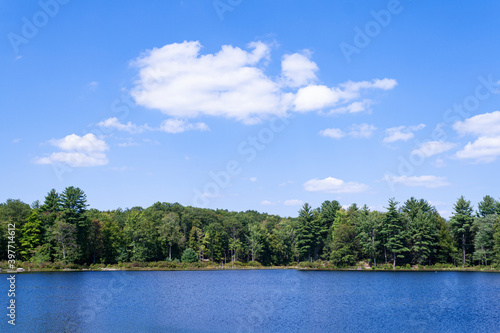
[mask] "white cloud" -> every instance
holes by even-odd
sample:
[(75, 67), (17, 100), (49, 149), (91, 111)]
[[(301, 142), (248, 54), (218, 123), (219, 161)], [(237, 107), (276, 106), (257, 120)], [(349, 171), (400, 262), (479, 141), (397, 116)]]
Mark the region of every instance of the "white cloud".
[(373, 101), (369, 99), (364, 99), (364, 100), (351, 103), (345, 106), (340, 107), (332, 109), (327, 113), (330, 115), (336, 114), (351, 113), (356, 113), (365, 111), (370, 110), (370, 107), (373, 103)]
[(357, 92), (362, 89), (374, 88), (378, 89), (387, 90), (391, 90), (397, 85), (397, 81), (393, 79), (383, 78), (385, 79), (376, 79), (370, 82), (368, 81), (363, 81), (357, 82), (349, 81), (341, 85), (342, 87), (346, 88), (346, 91), (351, 92)]
[(349, 132), (345, 132), (340, 129), (336, 128), (330, 128), (322, 130), (319, 133), (321, 136), (339, 139), (347, 135), (356, 138), (370, 138), (373, 134), (377, 127), (366, 123), (362, 124), (354, 124), (349, 128)]
[(383, 176), (383, 180), (389, 183), (395, 183), (400, 184), (411, 187), (421, 187), (434, 188), (446, 186), (451, 184), (447, 182), (445, 177), (440, 177), (431, 175), (413, 176), (409, 176), (401, 175), (403, 176), (388, 175)]
[(120, 123), (120, 122), (116, 117), (112, 117), (98, 123), (97, 125), (101, 127), (112, 128), (114, 128), (120, 131), (125, 131), (131, 133), (140, 133), (144, 131), (145, 130), (151, 130), (151, 129), (147, 124), (143, 125), (140, 126), (132, 123), (130, 121), (126, 124)]
[(477, 139), (473, 142), (468, 142), (463, 149), (456, 153), (456, 157), (460, 159), (474, 159), (478, 162), (482, 162), (486, 163), (494, 161), (500, 154), (500, 111), (496, 111), (491, 113), (486, 113), (474, 116), (463, 121), (454, 123), (453, 128), (461, 135), (469, 134), (477, 136)]
[(417, 148), (412, 151), (411, 154), (417, 155), (425, 158), (445, 152), (455, 147), (455, 144), (450, 142), (438, 141), (428, 141), (430, 142), (425, 142), (423, 143)]
[(440, 158), (437, 158), (432, 164), (437, 168), (442, 168), (446, 166), (446, 164), (444, 160)]
[(256, 182), (257, 181), (257, 177), (252, 177), (248, 179), (252, 182)]
[[(347, 103), (360, 97), (362, 89), (377, 89), (388, 90), (394, 88), (397, 84), (396, 80), (386, 78), (381, 80), (377, 79), (370, 82), (366, 81), (355, 82), (349, 81), (345, 83), (341, 84), (337, 87), (330, 88), (324, 85), (311, 85), (299, 89), (294, 100), (295, 110), (300, 112), (318, 110), (330, 107), (335, 107), (339, 104), (343, 103)], [(357, 101), (331, 110), (329, 114), (338, 113), (354, 113), (366, 110), (374, 101), (366, 99), (361, 101)]]
[(195, 130), (200, 131), (206, 131), (210, 129), (206, 124), (201, 122), (195, 123), (189, 123), (183, 120), (177, 119), (168, 119), (163, 121), (160, 127), (160, 130), (169, 133), (181, 133), (187, 131)]
[(108, 147), (105, 141), (99, 139), (93, 134), (89, 133), (81, 137), (75, 134), (68, 135), (64, 138), (60, 139), (53, 139), (48, 142), (64, 151), (80, 151), (88, 153), (98, 152), (102, 152), (108, 150)]
[(139, 143), (138, 143), (134, 140), (132, 138), (128, 138), (123, 142), (121, 142), (117, 144), (117, 146), (122, 147), (128, 147), (139, 146)]
[[(262, 42), (253, 42), (248, 45), (249, 51), (229, 45), (224, 45), (218, 53), (200, 55), (201, 45), (198, 41), (186, 41), (182, 43), (174, 43), (147, 51), (132, 63), (139, 69), (139, 78), (131, 92), (137, 104), (159, 110), (172, 117), (184, 119), (202, 116), (213, 116), (229, 118), (249, 124), (257, 123), (272, 115), (282, 115), (292, 111), (302, 112), (319, 111), (325, 108), (343, 107), (348, 103), (349, 112), (356, 112), (366, 108), (367, 102), (355, 101), (360, 98), (362, 89), (373, 89), (390, 90), (397, 84), (395, 80), (389, 79), (344, 83), (335, 88), (316, 84), (318, 67), (310, 58), (310, 52), (306, 50), (301, 53), (287, 54), (282, 57), (282, 74), (277, 77), (268, 76), (264, 71), (270, 59), (270, 47)], [(300, 87), (298, 91), (293, 90)]]
[(22, 139), (23, 138), (14, 138), (12, 141), (12, 143), (16, 144), (20, 142)]
[(319, 133), (321, 136), (328, 137), (332, 138), (339, 139), (345, 136), (346, 135), (341, 129), (335, 128), (326, 128), (328, 129), (321, 130)]
[(317, 78), (315, 73), (319, 70), (318, 66), (314, 62), (310, 60), (310, 53), (306, 49), (305, 54), (301, 54), (297, 53), (283, 56), (281, 65), (282, 67), (282, 74), (284, 78), (286, 84), (291, 87), (297, 87), (306, 85), (316, 81)]
[(386, 135), (384, 139), (383, 138), (383, 142), (387, 143), (391, 143), (397, 141), (406, 141), (414, 137), (414, 132), (422, 129), (426, 127), (423, 123), (419, 125), (413, 126), (402, 126), (390, 128), (386, 129)]
[(479, 136), (493, 136), (500, 135), (500, 111), (494, 111), (496, 112), (486, 113), (474, 116), (463, 121), (458, 121), (453, 124), (453, 127), (460, 135), (471, 134)]
[(55, 152), (45, 157), (39, 157), (35, 159), (35, 163), (40, 164), (44, 164), (63, 163), (73, 167), (82, 167), (99, 166), (107, 164), (108, 161), (104, 152), (109, 149), (105, 141), (99, 139), (93, 134), (87, 134), (81, 137), (75, 134), (71, 134), (61, 139), (54, 139), (49, 141), (49, 143), (63, 151), (61, 152)]
[(324, 85), (311, 85), (299, 89), (294, 100), (295, 111), (305, 111), (305, 112), (322, 109), (333, 105), (340, 101), (341, 96), (341, 92), (336, 88), (330, 88)]
[(294, 199), (289, 199), (291, 200), (286, 200), (284, 201), (284, 205), (289, 206), (298, 206), (303, 205), (303, 201), (302, 200)]
[(350, 130), (349, 135), (356, 138), (369, 138), (372, 136), (376, 129), (376, 127), (372, 125), (365, 123), (361, 123), (363, 124), (353, 124), (350, 128)]
[(108, 161), (104, 153), (95, 153), (89, 154), (81, 152), (57, 152), (45, 157), (38, 158), (34, 161), (38, 164), (53, 164), (57, 162), (60, 163), (66, 164), (72, 167), (85, 167), (100, 166), (108, 164)]
[(365, 184), (353, 182), (344, 182), (343, 180), (330, 177), (321, 180), (317, 178), (312, 179), (303, 184), (305, 190), (314, 192), (339, 193), (358, 193), (366, 191), (369, 189), (369, 186)]
[(464, 148), (456, 153), (456, 156), (461, 159), (475, 159), (479, 162), (483, 162), (486, 163), (494, 161), (500, 154), (500, 136), (492, 137), (482, 136), (473, 142), (469, 142)]
[(274, 205), (277, 203), (268, 200), (264, 200), (259, 203), (262, 205), (268, 206), (272, 205)]

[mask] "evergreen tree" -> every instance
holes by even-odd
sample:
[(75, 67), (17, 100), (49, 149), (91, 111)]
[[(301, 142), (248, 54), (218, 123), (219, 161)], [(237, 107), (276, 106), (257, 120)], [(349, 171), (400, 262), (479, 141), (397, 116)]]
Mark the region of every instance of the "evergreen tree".
[(431, 260), (435, 255), (438, 244), (438, 239), (439, 235), (436, 223), (436, 215), (430, 212), (419, 211), (411, 223), (409, 228), (411, 244), (410, 250), (413, 256), (413, 261), (418, 264), (432, 264)]
[(187, 263), (193, 263), (198, 261), (199, 260), (196, 251), (190, 248), (187, 248), (183, 253), (181, 259), (182, 262)]
[(61, 216), (65, 223), (75, 226), (77, 244), (78, 260), (81, 263), (87, 261), (89, 255), (88, 252), (88, 234), (90, 226), (90, 222), (87, 218), (85, 214), (87, 206), (87, 200), (86, 195), (80, 188), (71, 186), (66, 188), (62, 193), (60, 198), (61, 202)]
[(397, 262), (397, 257), (402, 259), (405, 257), (404, 254), (409, 251), (406, 245), (406, 237), (405, 226), (404, 221), (400, 213), (398, 212), (397, 207), (398, 202), (391, 198), (389, 201), (389, 207), (384, 219), (381, 232), (386, 236), (386, 243), (385, 245), (388, 251), (392, 252), (393, 265), (393, 269), (395, 269)]
[(480, 217), (483, 217), (491, 214), (500, 213), (500, 212), (497, 211), (497, 207), (499, 203), (492, 197), (488, 195), (484, 196), (482, 201), (478, 203), (478, 211), (477, 215)]
[(473, 209), (471, 202), (466, 200), (462, 195), (457, 201), (454, 206), (454, 210), (453, 215), (450, 221), (450, 228), (458, 247), (462, 249), (462, 267), (465, 267), (466, 263), (466, 252), (471, 253), (472, 238), (472, 234), (471, 229), (474, 219), (472, 215)]
[(337, 200), (329, 201), (328, 200), (323, 202), (320, 208), (319, 225), (319, 240), (318, 238), (319, 246), (319, 255), (323, 255), (325, 251), (325, 247), (330, 239), (330, 234), (331, 228), (334, 222), (337, 212), (341, 207), (340, 203)]
[(309, 204), (305, 203), (299, 213), (297, 229), (297, 248), (301, 259), (305, 259), (311, 262), (314, 255), (314, 251), (317, 243), (320, 232), (319, 221), (318, 217), (313, 211)]

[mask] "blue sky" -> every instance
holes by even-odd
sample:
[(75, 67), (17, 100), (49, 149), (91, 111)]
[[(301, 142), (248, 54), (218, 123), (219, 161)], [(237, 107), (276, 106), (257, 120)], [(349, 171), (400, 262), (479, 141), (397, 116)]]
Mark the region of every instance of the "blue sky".
[(91, 208), (106, 209), (146, 206), (158, 201), (232, 210), (251, 209), (293, 217), (305, 201), (315, 207), (325, 200), (337, 200), (345, 206), (355, 202), (381, 211), (391, 196), (402, 202), (412, 196), (429, 200), (447, 218), (460, 194), (476, 204), (486, 194), (499, 198), (500, 116), (500, 63), (498, 2), (455, 2), (453, 6), (417, 1), (372, 1), (368, 2), (332, 1), (252, 1), (244, 0), (120, 2), (43, 0), (39, 2), (4, 1), (0, 5), (0, 108), (2, 115), (0, 134), (2, 161), (0, 168), (0, 201), (17, 197), (28, 203), (43, 198), (52, 187), (60, 191), (67, 186), (80, 186), (87, 194)]

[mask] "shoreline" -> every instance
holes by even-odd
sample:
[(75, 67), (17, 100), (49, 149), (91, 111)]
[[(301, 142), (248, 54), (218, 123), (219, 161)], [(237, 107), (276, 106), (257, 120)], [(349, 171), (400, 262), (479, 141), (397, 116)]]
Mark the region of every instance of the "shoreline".
[(89, 268), (69, 269), (71, 268), (57, 269), (42, 269), (38, 268), (34, 269), (29, 269), (21, 271), (13, 270), (1, 270), (0, 274), (16, 274), (33, 273), (56, 272), (108, 272), (131, 271), (223, 271), (246, 270), (285, 270), (308, 271), (333, 271), (356, 272), (472, 272), (495, 273), (500, 273), (500, 269), (488, 268), (490, 269), (467, 267), (463, 268), (459, 267), (455, 268), (415, 268), (377, 269), (370, 269), (353, 267), (347, 268), (315, 268), (292, 266), (271, 266), (267, 267), (202, 267), (198, 268), (194, 267), (190, 268), (169, 268), (149, 267), (119, 268), (109, 267), (93, 269)]

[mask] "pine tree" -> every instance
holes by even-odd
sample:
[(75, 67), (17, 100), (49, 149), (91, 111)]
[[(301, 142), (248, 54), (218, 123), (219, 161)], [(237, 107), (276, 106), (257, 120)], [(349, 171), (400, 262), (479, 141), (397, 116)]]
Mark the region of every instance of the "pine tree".
[(385, 241), (387, 241), (385, 245), (388, 251), (392, 252), (393, 260), (393, 269), (395, 269), (397, 262), (397, 258), (404, 258), (404, 253), (409, 251), (406, 245), (406, 235), (404, 221), (401, 215), (398, 211), (396, 206), (399, 203), (392, 198), (389, 200), (389, 204), (388, 211), (385, 216), (382, 227), (382, 232), (386, 237)]
[(450, 221), (450, 228), (457, 244), (462, 250), (462, 267), (465, 267), (466, 261), (466, 254), (471, 248), (471, 244), (473, 244), (471, 228), (474, 220), (473, 215), (472, 217), (473, 208), (470, 201), (465, 200), (465, 199), (462, 195), (457, 201), (454, 206), (454, 212), (452, 217)]
[(483, 217), (491, 214), (500, 213), (500, 212), (495, 211), (497, 210), (498, 202), (492, 197), (488, 195), (484, 196), (482, 201), (478, 203), (478, 211), (477, 215), (480, 217)]
[(317, 244), (320, 231), (319, 224), (319, 220), (308, 203), (305, 203), (299, 213), (297, 229), (297, 245), (300, 257), (309, 261), (312, 261), (316, 244)]
[(64, 189), (60, 197), (61, 205), (61, 218), (67, 223), (75, 227), (76, 237), (78, 252), (78, 261), (82, 263), (87, 261), (89, 255), (88, 252), (88, 234), (90, 227), (90, 222), (85, 214), (87, 206), (87, 198), (85, 193), (80, 188), (71, 186)]

